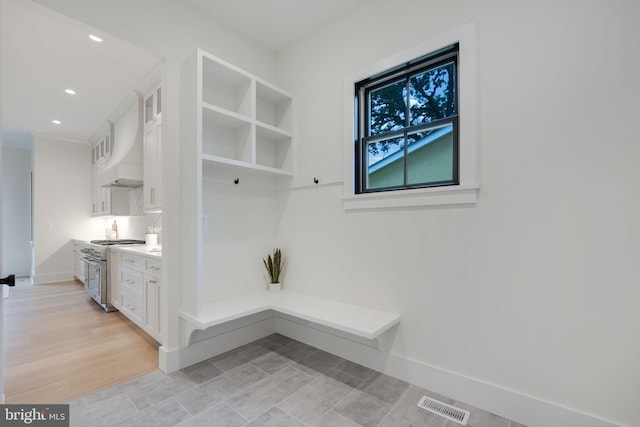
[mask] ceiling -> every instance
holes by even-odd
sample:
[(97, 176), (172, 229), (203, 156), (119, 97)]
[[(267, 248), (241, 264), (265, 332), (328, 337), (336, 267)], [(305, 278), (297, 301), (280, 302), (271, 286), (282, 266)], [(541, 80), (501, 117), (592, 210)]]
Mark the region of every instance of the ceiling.
[[(85, 141), (98, 130), (157, 63), (155, 58), (127, 43), (97, 32), (89, 27), (30, 2), (3, 1), (0, 25), (1, 31), (1, 51), (0, 72), (3, 142), (15, 133), (39, 133)], [(103, 37), (103, 43), (92, 42), (88, 37), (92, 33)], [(64, 93), (67, 88), (77, 91), (75, 96)], [(59, 120), (61, 124), (53, 124), (51, 120)]]
[[(0, 79), (1, 91), (2, 130), (4, 136), (21, 133), (41, 133), (79, 140), (88, 140), (115, 111), (118, 106), (157, 64), (156, 58), (124, 41), (119, 40), (32, 1), (24, 0), (3, 0), (0, 19), (1, 37)], [(169, 0), (183, 2), (208, 16), (215, 22), (275, 53), (282, 50), (366, 0)], [(101, 43), (94, 43), (88, 36), (96, 33), (105, 40)], [(72, 96), (65, 94), (67, 88), (73, 89), (78, 93)], [(62, 124), (53, 124), (52, 120), (59, 120)]]
[(221, 23), (236, 33), (246, 37), (274, 52), (280, 51), (306, 36), (314, 32), (327, 23), (359, 5), (366, 0), (185, 0), (189, 5), (201, 10), (213, 19)]

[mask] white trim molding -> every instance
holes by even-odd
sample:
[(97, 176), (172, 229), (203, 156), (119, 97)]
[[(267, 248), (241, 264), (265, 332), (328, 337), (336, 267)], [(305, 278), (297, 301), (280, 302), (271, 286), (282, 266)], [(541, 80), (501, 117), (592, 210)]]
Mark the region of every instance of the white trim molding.
[[(477, 149), (478, 132), (477, 119), (478, 106), (477, 100), (476, 45), (475, 24), (469, 23), (423, 43), (381, 60), (346, 76), (344, 80), (344, 196), (344, 208), (348, 210), (421, 206), (468, 205), (476, 202), (479, 187)], [(459, 185), (411, 190), (403, 190), (364, 194), (355, 194), (354, 169), (355, 162), (354, 135), (356, 120), (354, 113), (354, 87), (355, 83), (428, 53), (435, 51), (455, 43), (459, 43), (459, 113), (461, 117), (459, 131), (459, 173), (460, 181)]]

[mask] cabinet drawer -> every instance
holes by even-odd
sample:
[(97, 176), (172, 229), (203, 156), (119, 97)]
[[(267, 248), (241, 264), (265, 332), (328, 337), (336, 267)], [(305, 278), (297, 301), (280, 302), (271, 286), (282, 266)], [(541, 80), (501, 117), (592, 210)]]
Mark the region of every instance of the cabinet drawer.
[(146, 262), (146, 272), (152, 274), (157, 275), (161, 275), (162, 273), (162, 261), (160, 260), (147, 259)]
[(120, 283), (123, 288), (128, 287), (133, 291), (137, 293), (142, 294), (143, 290), (143, 283), (144, 281), (142, 272), (137, 271), (126, 268), (120, 268)]
[(121, 311), (130, 318), (130, 319), (139, 323), (142, 322), (143, 316), (143, 295), (125, 287), (122, 289), (121, 296)]
[(125, 266), (136, 269), (140, 271), (144, 271), (145, 267), (144, 258), (134, 255), (124, 253), (120, 253), (120, 260), (121, 266)]

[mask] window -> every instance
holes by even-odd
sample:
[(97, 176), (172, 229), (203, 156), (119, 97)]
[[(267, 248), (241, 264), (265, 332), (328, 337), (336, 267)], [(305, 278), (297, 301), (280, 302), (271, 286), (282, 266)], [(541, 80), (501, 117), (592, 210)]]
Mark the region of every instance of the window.
[(371, 64), (346, 76), (344, 80), (344, 168), (343, 178), (344, 192), (343, 203), (346, 210), (475, 204), (478, 192), (477, 159), (476, 47), (475, 26), (470, 23)]
[(455, 44), (359, 82), (355, 86), (356, 105), (358, 121), (356, 132), (356, 143), (355, 180), (357, 193), (452, 185), (458, 185), (458, 123), (457, 80), (458, 46)]

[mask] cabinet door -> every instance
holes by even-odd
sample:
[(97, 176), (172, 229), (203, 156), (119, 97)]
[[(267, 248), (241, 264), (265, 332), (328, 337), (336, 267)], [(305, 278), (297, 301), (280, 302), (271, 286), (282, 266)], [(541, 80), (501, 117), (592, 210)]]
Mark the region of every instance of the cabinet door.
[(153, 210), (158, 210), (162, 207), (161, 197), (160, 178), (161, 152), (160, 148), (161, 134), (161, 124), (159, 120), (145, 129), (144, 142), (144, 206), (146, 211)]
[(159, 310), (160, 292), (160, 285), (161, 279), (155, 276), (147, 275), (145, 278), (145, 329), (155, 338), (159, 341), (161, 341)]

